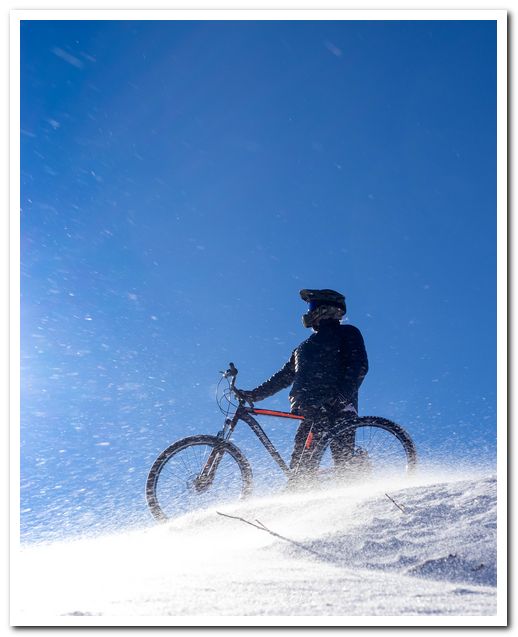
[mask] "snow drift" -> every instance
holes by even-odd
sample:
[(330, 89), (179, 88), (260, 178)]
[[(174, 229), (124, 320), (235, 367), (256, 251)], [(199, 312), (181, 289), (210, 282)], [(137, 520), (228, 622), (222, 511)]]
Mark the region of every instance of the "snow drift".
[[(166, 524), (113, 535), (24, 547), (15, 566), (18, 585), (13, 608), (17, 625), (56, 625), (76, 620), (83, 624), (110, 617), (134, 617), (136, 625), (149, 616), (170, 618), (172, 624), (182, 624), (182, 618), (218, 616), (347, 616), (494, 615), (496, 611), (496, 478), (492, 476), (441, 479), (422, 476), (411, 483), (367, 484), (329, 491), (261, 498), (185, 516)], [(220, 515), (217, 511), (268, 527), (275, 535), (239, 520)]]

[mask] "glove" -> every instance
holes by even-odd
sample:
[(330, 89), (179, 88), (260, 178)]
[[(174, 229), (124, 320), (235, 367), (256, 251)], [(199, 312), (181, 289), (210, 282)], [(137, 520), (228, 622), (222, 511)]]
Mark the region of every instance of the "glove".
[(239, 395), (246, 401), (252, 405), (255, 400), (255, 396), (253, 391), (251, 390), (239, 390)]

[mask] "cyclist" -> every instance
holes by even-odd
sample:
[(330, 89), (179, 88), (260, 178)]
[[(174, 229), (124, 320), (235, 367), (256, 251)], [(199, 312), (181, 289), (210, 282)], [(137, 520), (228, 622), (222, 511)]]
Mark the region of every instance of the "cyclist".
[[(338, 292), (327, 289), (319, 290), (305, 289), (300, 291), (301, 298), (309, 304), (308, 311), (301, 317), (304, 327), (313, 329), (313, 334), (293, 351), (289, 360), (277, 373), (254, 389), (241, 392), (246, 399), (252, 402), (260, 401), (291, 385), (290, 395), (291, 411), (305, 417), (296, 433), (290, 467), (297, 470), (289, 486), (294, 486), (310, 474), (320, 460), (312, 452), (321, 437), (348, 418), (357, 416), (358, 402), (358, 390), (368, 370), (368, 361), (363, 338), (359, 330), (351, 325), (342, 325), (340, 321), (346, 313), (345, 297)], [(331, 450), (335, 464), (345, 463), (351, 457), (354, 447), (354, 431), (348, 440), (341, 439), (340, 444), (331, 442)]]

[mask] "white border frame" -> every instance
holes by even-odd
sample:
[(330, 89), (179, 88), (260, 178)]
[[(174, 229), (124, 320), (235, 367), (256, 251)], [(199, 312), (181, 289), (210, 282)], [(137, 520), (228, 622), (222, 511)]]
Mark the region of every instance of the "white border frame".
[[(507, 541), (507, 303), (507, 11), (487, 9), (287, 9), (245, 9), (241, 8), (211, 9), (12, 9), (10, 15), (10, 300), (10, 419), (11, 497), (10, 501), (11, 559), (11, 585), (19, 590), (19, 583), (16, 579), (17, 547), (19, 543), (20, 413), (19, 407), (20, 337), (20, 279), (19, 275), (20, 253), (20, 226), (19, 221), (20, 199), (20, 141), (18, 132), (20, 128), (20, 20), (298, 20), (495, 20), (497, 24), (497, 147), (498, 174), (497, 179), (497, 301), (498, 321), (497, 358), (498, 388), (497, 394), (498, 529), (498, 547), (506, 547)], [(129, 617), (41, 617), (37, 624), (17, 616), (14, 607), (11, 612), (11, 626), (227, 626), (438, 626), (507, 626), (507, 556), (505, 550), (498, 550), (497, 614), (493, 616), (411, 616), (384, 617), (298, 616), (236, 617), (227, 616)], [(12, 603), (18, 596), (12, 591)]]

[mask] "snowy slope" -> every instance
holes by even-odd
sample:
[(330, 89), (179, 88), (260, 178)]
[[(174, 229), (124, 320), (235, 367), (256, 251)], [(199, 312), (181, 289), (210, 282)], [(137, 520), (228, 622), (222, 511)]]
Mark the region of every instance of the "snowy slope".
[(137, 617), (162, 616), (177, 624), (186, 616), (334, 616), (494, 615), (496, 611), (496, 479), (492, 476), (442, 481), (422, 477), (413, 484), (372, 484), (359, 487), (301, 495), (285, 495), (253, 500), (220, 509), (221, 513), (261, 522), (278, 536), (209, 510), (168, 523), (117, 535), (25, 547), (16, 566), (18, 579), (23, 585), (13, 600), (14, 621), (19, 625), (45, 625), (78, 618), (83, 624), (98, 617)]

